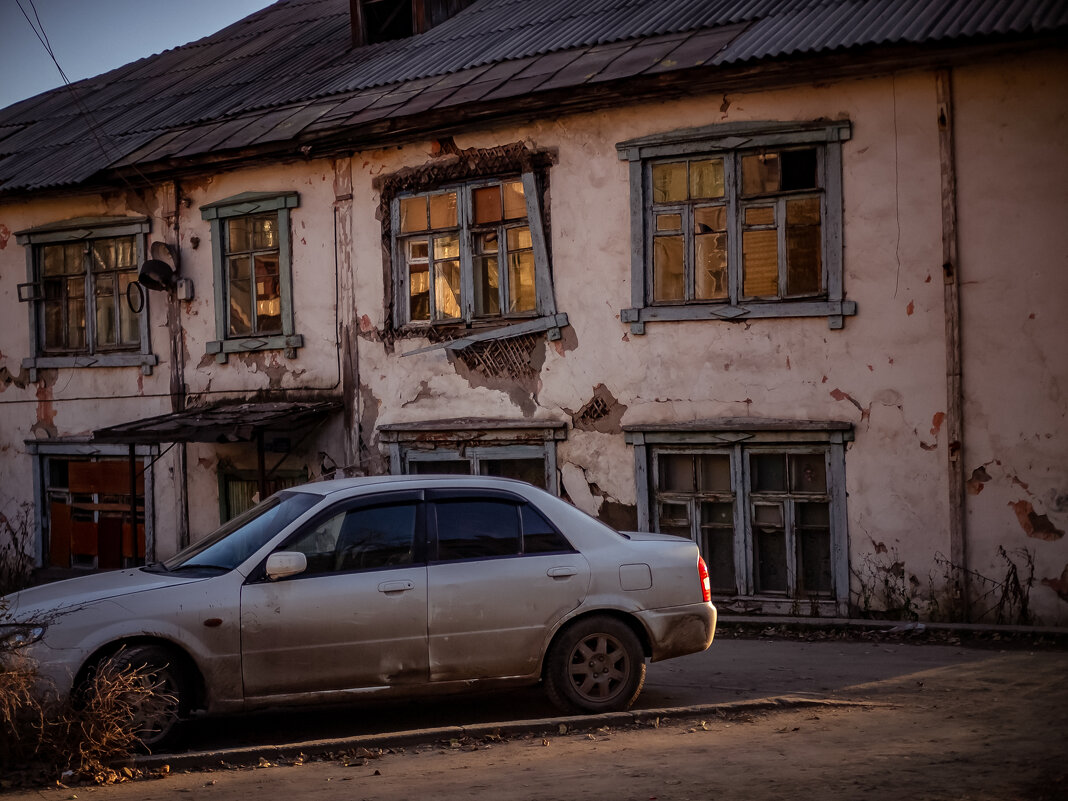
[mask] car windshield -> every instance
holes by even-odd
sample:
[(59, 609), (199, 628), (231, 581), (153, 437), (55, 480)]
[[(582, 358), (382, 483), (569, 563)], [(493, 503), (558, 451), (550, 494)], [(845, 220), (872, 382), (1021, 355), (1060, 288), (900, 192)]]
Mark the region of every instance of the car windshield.
[(235, 568), (247, 559), (280, 531), (321, 500), (321, 496), (302, 492), (283, 491), (276, 494), (239, 516), (228, 522), (211, 534), (192, 544), (161, 564), (165, 571), (191, 570), (214, 571), (228, 571)]

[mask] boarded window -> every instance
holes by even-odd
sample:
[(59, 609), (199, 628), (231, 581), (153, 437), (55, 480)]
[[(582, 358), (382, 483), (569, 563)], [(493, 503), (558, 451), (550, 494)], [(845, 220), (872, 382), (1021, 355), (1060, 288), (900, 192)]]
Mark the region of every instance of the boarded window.
[(106, 459), (70, 458), (51, 456), (45, 460), (46, 495), (48, 506), (48, 563), (59, 568), (114, 569), (143, 563), (145, 557), (143, 461), (136, 461), (136, 524), (131, 526), (130, 462), (124, 459)]

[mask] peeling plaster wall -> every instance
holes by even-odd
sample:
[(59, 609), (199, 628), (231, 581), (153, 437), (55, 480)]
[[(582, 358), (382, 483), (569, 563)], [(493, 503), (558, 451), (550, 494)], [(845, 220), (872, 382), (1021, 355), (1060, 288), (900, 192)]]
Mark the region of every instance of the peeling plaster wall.
[[(550, 174), (552, 259), (557, 307), (571, 319), (565, 342), (547, 344), (535, 391), (526, 399), (464, 379), (444, 350), (398, 359), (399, 354), (426, 345), (425, 339), (398, 340), (393, 354), (371, 332), (386, 323), (376, 197), (359, 193), (375, 175), (431, 163), (435, 147), (430, 142), (361, 156), (354, 160), (354, 262), (360, 276), (355, 301), (367, 331), (360, 345), (361, 381), (380, 403), (379, 424), (474, 416), (567, 419), (591, 399), (600, 383), (627, 409), (621, 423), (684, 422), (713, 417), (753, 417), (852, 421), (857, 435), (846, 456), (851, 567), (900, 562), (903, 583), (943, 605), (945, 568), (935, 561), (949, 549), (944, 311), (941, 260), (940, 170), (934, 73), (919, 71), (805, 88), (676, 101), (583, 115), (455, 137), (457, 148), (492, 147), (517, 141), (556, 156)], [(845, 290), (860, 309), (839, 331), (830, 330), (823, 318), (647, 324), (645, 336), (633, 336), (617, 317), (630, 303), (630, 249), (627, 164), (618, 160), (613, 144), (631, 137), (722, 122), (843, 118), (853, 121), (853, 138), (843, 148)], [(988, 238), (1016, 241), (988, 221), (1030, 188), (1031, 176), (1019, 173), (1012, 194), (998, 194), (977, 185), (990, 172), (987, 158), (968, 155), (968, 137), (978, 142), (1001, 135), (986, 122), (997, 119), (994, 99), (973, 110), (968, 105), (993, 75), (1017, 85), (1040, 67), (1020, 58), (961, 79), (962, 191), (980, 195), (995, 207), (981, 214), (962, 206), (962, 241), (984, 225)], [(606, 503), (635, 503), (633, 452), (617, 435), (571, 431), (557, 449), (563, 489), (578, 506), (597, 514)], [(1000, 277), (1015, 259), (988, 258), (991, 249), (974, 243), (962, 252), (966, 282), (972, 258)], [(1047, 363), (1055, 361), (1064, 326), (1054, 334), (1051, 310), (1063, 291), (1043, 295), (1048, 331), (1043, 347)], [(1047, 111), (1029, 134), (1055, 151), (1058, 111)], [(1008, 362), (1029, 360), (994, 324), (986, 332)], [(1015, 392), (1004, 410), (1008, 420), (1028, 420), (1027, 404)], [(1031, 219), (1049, 221), (1060, 196), (1030, 205)], [(985, 307), (1018, 288), (1003, 280), (985, 299), (965, 300)], [(991, 537), (973, 509), (969, 533), (982, 543)], [(1063, 271), (1063, 248), (1034, 244), (1051, 259), (1062, 259), (1049, 269)], [(1037, 455), (1032, 437), (1016, 443), (1022, 461)], [(968, 389), (1000, 384), (1005, 376), (975, 376)], [(999, 148), (1027, 154), (1026, 144), (1012, 134)], [(966, 364), (966, 374), (983, 373), (990, 360)], [(1043, 431), (1064, 429), (1046, 410)], [(1051, 151), (1040, 165), (1064, 158)], [(998, 513), (1013, 513), (999, 498)], [(1062, 440), (1048, 451), (1066, 452)]]
[[(1063, 134), (1068, 122), (1068, 63), (1063, 55), (1037, 55), (1021, 68), (999, 63), (954, 71), (959, 202), (961, 285), (965, 395), (965, 475), (971, 477), (966, 500), (970, 567), (983, 575), (1003, 581), (1007, 567), (997, 548), (1004, 548), (1027, 576), (1020, 549), (1034, 553), (1036, 585), (1030, 595), (1032, 608), (1047, 624), (1068, 625), (1068, 360), (1068, 320), (1063, 309), (1068, 298), (1068, 159)], [(984, 601), (989, 606), (1000, 593)]]
[[(181, 235), (183, 276), (193, 278), (197, 297), (182, 310), (188, 357), (186, 380), (190, 394), (235, 392), (243, 394), (259, 390), (298, 389), (338, 390), (339, 384), (335, 314), (337, 298), (333, 214), (333, 165), (327, 159), (310, 162), (244, 169), (182, 184), (183, 195), (190, 203), (182, 208)], [(291, 227), (294, 315), (295, 332), (304, 336), (304, 346), (296, 351), (296, 358), (287, 359), (282, 350), (230, 354), (226, 364), (218, 363), (214, 355), (206, 353), (206, 342), (218, 339), (215, 328), (214, 276), (210, 223), (202, 219), (200, 206), (245, 192), (295, 191), (300, 193), (300, 206), (291, 210)], [(193, 249), (194, 238), (200, 243)]]

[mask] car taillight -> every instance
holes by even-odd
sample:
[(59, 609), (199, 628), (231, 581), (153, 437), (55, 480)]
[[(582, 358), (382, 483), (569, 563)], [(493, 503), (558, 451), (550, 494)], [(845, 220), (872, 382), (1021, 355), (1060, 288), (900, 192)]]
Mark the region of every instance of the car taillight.
[(702, 587), (702, 597), (704, 602), (711, 602), (711, 595), (709, 573), (705, 561), (699, 555), (698, 562), (699, 574)]

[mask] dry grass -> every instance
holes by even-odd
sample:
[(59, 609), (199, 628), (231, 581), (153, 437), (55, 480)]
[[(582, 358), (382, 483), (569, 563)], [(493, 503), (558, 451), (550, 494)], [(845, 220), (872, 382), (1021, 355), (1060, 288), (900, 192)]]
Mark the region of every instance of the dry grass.
[(173, 699), (159, 692), (153, 678), (146, 669), (127, 665), (120, 659), (108, 660), (92, 673), (79, 702), (61, 701), (43, 685), (31, 663), (9, 660), (9, 667), (0, 670), (0, 764), (10, 783), (34, 784), (51, 781), (108, 783), (133, 777), (134, 772), (127, 768), (114, 769), (113, 765), (128, 758), (138, 747), (139, 722), (156, 711), (173, 705)]

